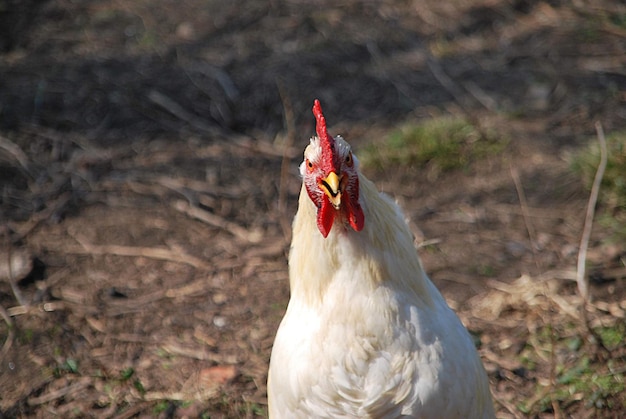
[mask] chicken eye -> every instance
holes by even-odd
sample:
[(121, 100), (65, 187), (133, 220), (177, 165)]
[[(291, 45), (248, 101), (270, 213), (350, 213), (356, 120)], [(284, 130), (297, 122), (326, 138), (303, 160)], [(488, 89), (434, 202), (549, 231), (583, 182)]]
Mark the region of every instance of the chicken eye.
[(346, 156), (345, 163), (350, 167), (352, 167), (353, 163), (353, 160), (351, 152)]
[(313, 168), (313, 163), (308, 159), (306, 159), (306, 165), (309, 171), (311, 171)]

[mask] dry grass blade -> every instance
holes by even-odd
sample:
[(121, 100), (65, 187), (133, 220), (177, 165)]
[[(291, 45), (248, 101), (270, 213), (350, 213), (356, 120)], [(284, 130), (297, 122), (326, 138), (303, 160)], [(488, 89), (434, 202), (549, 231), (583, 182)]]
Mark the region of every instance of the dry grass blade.
[(283, 154), (281, 164), (279, 187), (278, 210), (281, 215), (280, 220), (282, 230), (287, 241), (291, 241), (291, 231), (289, 223), (285, 220), (289, 219), (286, 214), (287, 202), (287, 182), (289, 166), (291, 160), (289, 157), (288, 150), (291, 149), (295, 140), (295, 118), (292, 104), (283, 84), (279, 80), (278, 87), (283, 105), (285, 121), (287, 130), (286, 139), (283, 149)]
[(429, 57), (427, 64), (429, 69), (435, 78), (447, 92), (453, 96), (459, 106), (461, 106), (464, 112), (469, 116), (471, 115), (469, 108), (471, 106), (468, 102), (462, 88), (446, 73), (442, 65), (433, 57)]
[(539, 259), (536, 252), (537, 243), (536, 236), (533, 224), (530, 219), (529, 208), (524, 190), (519, 177), (517, 170), (510, 166), (510, 171), (519, 199), (524, 221), (529, 237), (534, 261), (537, 268), (541, 268), (540, 267)]
[(151, 90), (147, 96), (150, 101), (163, 108), (176, 117), (201, 131), (214, 136), (222, 136), (223, 134), (220, 129), (209, 125), (203, 120), (197, 117), (185, 109), (179, 104), (172, 99), (161, 93), (155, 90)]
[(18, 162), (21, 167), (26, 173), (30, 174), (28, 157), (22, 150), (20, 147), (8, 139), (0, 135), (0, 148), (8, 153)]
[(595, 175), (591, 190), (590, 196), (588, 202), (582, 236), (578, 254), (577, 273), (576, 279), (579, 292), (585, 302), (589, 302), (589, 285), (585, 273), (585, 267), (588, 245), (590, 238), (597, 201), (600, 187), (607, 163), (607, 147), (603, 129), (600, 122), (596, 122), (595, 126), (600, 147), (600, 162)]
[[(495, 106), (495, 100), (489, 97), (485, 92), (480, 90), (476, 84), (473, 89), (470, 83), (465, 83), (463, 87), (447, 74), (445, 70), (438, 60), (431, 56), (427, 60), (427, 64), (429, 69), (435, 78), (448, 93), (453, 96), (457, 104), (461, 109), (467, 119), (480, 134), (483, 139), (488, 137), (480, 120), (477, 115), (476, 110), (482, 107), (489, 110), (491, 106)], [(465, 93), (469, 91), (469, 96)]]
[[(521, 208), (525, 225), (529, 236), (534, 261), (537, 268), (541, 268), (540, 260), (537, 254), (537, 242), (535, 230), (529, 214), (529, 208), (525, 193), (517, 170), (510, 166), (510, 170), (511, 176), (514, 182)], [(550, 350), (549, 357), (550, 372), (549, 379), (550, 385), (546, 387), (551, 394), (555, 386), (555, 376), (556, 362), (554, 350), (554, 343), (555, 335), (552, 330), (550, 336), (552, 343), (552, 349)], [(556, 300), (553, 298), (558, 294), (550, 292), (546, 282), (542, 282), (544, 291), (544, 295), (549, 296), (552, 304), (556, 303), (567, 312), (567, 303), (564, 299)], [(552, 404), (556, 419), (560, 417), (560, 409), (558, 404), (552, 399)]]
[(32, 406), (44, 404), (54, 400), (59, 399), (88, 387), (91, 383), (91, 379), (87, 380), (83, 380), (57, 390), (49, 392), (37, 397), (32, 397), (28, 399), (28, 404)]

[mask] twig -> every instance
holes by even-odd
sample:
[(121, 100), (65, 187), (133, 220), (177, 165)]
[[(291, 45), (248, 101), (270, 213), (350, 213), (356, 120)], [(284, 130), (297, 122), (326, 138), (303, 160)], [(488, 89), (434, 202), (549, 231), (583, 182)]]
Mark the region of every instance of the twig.
[(3, 358), (7, 354), (11, 347), (14, 339), (14, 325), (10, 315), (2, 305), (0, 305), (0, 316), (3, 318), (7, 325), (8, 330), (7, 337), (4, 343), (0, 352)]
[[(592, 228), (593, 222), (599, 191), (606, 167), (607, 163), (607, 147), (603, 129), (601, 123), (598, 121), (595, 126), (600, 147), (600, 162), (594, 178), (587, 207), (585, 220), (578, 254), (577, 273), (576, 279), (579, 292), (585, 303), (589, 303), (589, 285), (585, 273), (586, 256)], [(585, 308), (582, 313), (586, 313)]]
[(481, 100), (477, 99), (474, 93), (470, 92), (471, 97), (467, 100), (466, 95), (463, 88), (450, 77), (445, 71), (439, 62), (431, 55), (428, 57), (427, 62), (428, 67), (435, 78), (441, 85), (454, 99), (459, 106), (466, 117), (479, 132), (482, 138), (488, 138), (487, 134), (484, 130), (482, 125), (474, 110), (477, 108), (477, 105), (482, 106), (490, 110)]
[(540, 264), (538, 256), (536, 252), (536, 246), (537, 242), (534, 227), (530, 219), (529, 208), (523, 187), (516, 169), (512, 166), (510, 166), (510, 171), (518, 196), (524, 221), (529, 237), (534, 261), (537, 268), (540, 268)]
[(207, 287), (205, 278), (196, 281), (182, 286), (177, 288), (171, 288), (167, 290), (164, 295), (169, 298), (179, 298), (199, 293), (205, 293)]
[(180, 356), (203, 361), (211, 361), (220, 364), (228, 360), (224, 358), (225, 357), (201, 348), (199, 348), (182, 345), (173, 339), (171, 339), (162, 343), (161, 348), (163, 351), (176, 356)]
[(165, 95), (155, 90), (151, 90), (148, 94), (148, 99), (152, 102), (158, 105), (176, 117), (197, 129), (213, 136), (223, 137), (224, 134), (221, 129), (212, 126), (204, 122), (201, 118), (197, 117), (185, 109), (179, 104)]
[(497, 394), (493, 394), (492, 396), (495, 402), (501, 406), (505, 409), (515, 418), (521, 418), (519, 411), (515, 405), (503, 399), (503, 398), (498, 396)]
[[(114, 419), (129, 419), (138, 415), (141, 416), (141, 412), (148, 412), (153, 402), (147, 401), (137, 403), (128, 407), (128, 409), (112, 417)], [(170, 400), (172, 399), (167, 399), (163, 398), (162, 400)]]
[(443, 240), (439, 238), (433, 238), (435, 239), (431, 239), (420, 242), (416, 244), (417, 249), (420, 249), (426, 247), (435, 245), (443, 242)]
[(203, 260), (180, 251), (174, 251), (170, 249), (145, 247), (136, 247), (116, 245), (95, 245), (90, 243), (78, 236), (73, 237), (81, 244), (82, 248), (71, 248), (66, 252), (77, 254), (94, 254), (103, 255), (110, 254), (119, 256), (140, 257), (144, 257), (187, 264), (197, 269), (211, 270), (211, 266)]
[(178, 201), (173, 204), (173, 208), (190, 216), (206, 223), (212, 226), (225, 230), (238, 238), (251, 243), (257, 243), (261, 241), (262, 235), (260, 232), (250, 231), (236, 224), (216, 215), (197, 207), (189, 205), (186, 201)]
[(219, 393), (219, 387), (212, 387), (203, 391), (193, 392), (184, 392), (180, 391), (176, 392), (165, 392), (157, 391), (147, 392), (141, 397), (145, 400), (150, 401), (168, 400), (173, 401), (181, 401), (196, 400), (205, 401), (214, 397)]
[(51, 302), (46, 302), (42, 304), (25, 306), (21, 305), (12, 307), (6, 310), (7, 314), (12, 317), (28, 314), (38, 314), (42, 312), (51, 312), (61, 310), (67, 308), (65, 302), (59, 301), (53, 301)]
[(199, 73), (215, 80), (220, 86), (224, 92), (227, 98), (231, 103), (239, 99), (240, 93), (231, 77), (230, 77), (228, 73), (221, 68), (209, 64), (203, 61), (190, 61), (182, 67), (193, 84), (207, 94), (207, 96), (212, 96), (196, 83), (188, 70)]
[(493, 112), (497, 112), (497, 101), (490, 96), (475, 83), (473, 82), (468, 82), (463, 84), (465, 90), (471, 94), (476, 100), (479, 103), (486, 109)]
[(401, 97), (402, 96), (409, 100), (414, 107), (418, 107), (418, 102), (415, 97), (414, 90), (408, 87), (406, 83), (400, 82), (394, 77), (390, 76), (388, 69), (389, 58), (385, 57), (375, 41), (368, 41), (365, 45), (370, 55), (371, 61), (375, 64), (376, 72), (384, 79), (393, 85)]
[(427, 64), (429, 69), (435, 78), (454, 99), (467, 115), (470, 116), (471, 114), (468, 107), (467, 101), (464, 96), (465, 96), (463, 91), (455, 81), (446, 73), (441, 65), (434, 57), (430, 56), (427, 60)]
[(23, 239), (42, 223), (44, 221), (63, 211), (66, 206), (72, 201), (72, 192), (63, 192), (58, 198), (53, 201), (47, 201), (45, 209), (40, 212), (33, 214), (31, 218), (16, 229), (15, 234), (11, 239), (11, 243), (15, 244), (16, 243)]

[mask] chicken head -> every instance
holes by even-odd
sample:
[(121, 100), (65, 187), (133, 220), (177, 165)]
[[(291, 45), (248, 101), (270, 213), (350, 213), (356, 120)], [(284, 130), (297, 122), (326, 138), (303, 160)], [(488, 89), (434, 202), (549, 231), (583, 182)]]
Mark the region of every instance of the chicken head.
[(313, 108), (313, 113), (316, 119), (316, 136), (312, 138), (304, 153), (304, 160), (300, 166), (300, 170), (308, 195), (317, 208), (317, 226), (323, 236), (327, 237), (336, 221), (344, 226), (348, 225), (356, 231), (361, 231), (364, 226), (364, 215), (359, 200), (358, 160), (353, 156), (350, 145), (339, 136), (333, 137), (328, 133), (320, 102), (316, 98)]

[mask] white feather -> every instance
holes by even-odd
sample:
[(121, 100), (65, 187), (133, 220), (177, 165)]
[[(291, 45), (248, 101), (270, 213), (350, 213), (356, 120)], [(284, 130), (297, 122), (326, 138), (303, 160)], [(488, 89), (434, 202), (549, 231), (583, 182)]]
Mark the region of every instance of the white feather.
[[(365, 214), (365, 227), (359, 233), (337, 221), (326, 239), (316, 227), (316, 208), (302, 187), (298, 212), (294, 220), (292, 245), (289, 259), (291, 299), (276, 336), (271, 357), (268, 385), (269, 412), (271, 418), (395, 418), (399, 417), (434, 418), (494, 418), (494, 412), (487, 377), (469, 334), (422, 269), (409, 229), (398, 206), (386, 196), (378, 192), (370, 181), (360, 175), (360, 202)], [(307, 158), (314, 159), (319, 145), (312, 140), (306, 152)]]

